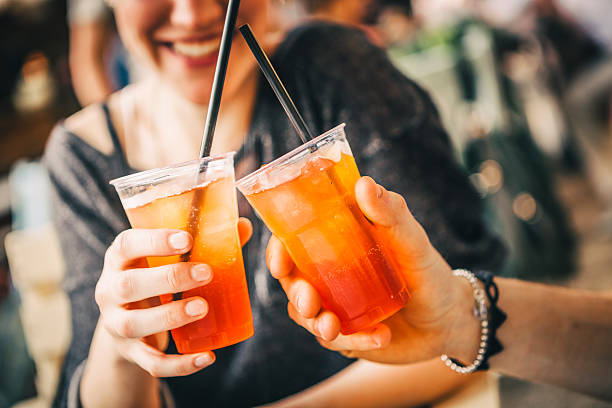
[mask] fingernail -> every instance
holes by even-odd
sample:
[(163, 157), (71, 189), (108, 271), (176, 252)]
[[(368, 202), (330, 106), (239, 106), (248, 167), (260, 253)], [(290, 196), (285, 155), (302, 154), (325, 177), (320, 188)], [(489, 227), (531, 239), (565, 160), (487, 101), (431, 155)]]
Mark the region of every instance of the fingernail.
[(374, 330), (372, 333), (372, 339), (377, 348), (378, 348), (382, 347), (382, 343), (378, 337), (377, 339), (377, 333), (381, 331), (382, 330), (378, 327), (374, 329)]
[(377, 194), (377, 198), (379, 198), (380, 199), (383, 195), (384, 191), (382, 187), (383, 186), (381, 186), (377, 184), (376, 186)]
[(191, 316), (198, 316), (203, 314), (207, 312), (207, 307), (204, 301), (200, 300), (193, 300), (188, 303), (187, 304), (185, 308), (187, 314)]
[(331, 341), (331, 338), (322, 330), (321, 329), (321, 324), (322, 324), (320, 320), (316, 320), (315, 323), (315, 329), (318, 334), (318, 336), (322, 338), (325, 341)]
[(299, 296), (297, 296), (296, 300), (297, 308), (300, 314), (303, 314), (303, 311), (305, 307), (304, 300)]
[(191, 269), (191, 275), (194, 280), (203, 282), (206, 281), (210, 280), (212, 276), (212, 272), (211, 267), (205, 264), (197, 264), (199, 265), (194, 265)]
[(195, 367), (202, 367), (211, 363), (213, 359), (212, 358), (210, 354), (205, 354), (195, 358), (194, 363)]
[(189, 238), (186, 232), (179, 232), (171, 235), (170, 236), (168, 240), (170, 245), (175, 249), (179, 250), (182, 249), (186, 248), (189, 244)]

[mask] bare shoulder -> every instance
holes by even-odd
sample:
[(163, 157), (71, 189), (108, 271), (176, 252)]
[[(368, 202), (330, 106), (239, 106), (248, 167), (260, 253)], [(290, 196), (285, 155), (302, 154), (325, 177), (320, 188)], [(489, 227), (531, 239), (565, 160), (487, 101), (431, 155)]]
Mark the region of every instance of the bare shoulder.
[(100, 104), (93, 104), (84, 108), (67, 118), (64, 122), (64, 127), (69, 131), (80, 138), (93, 148), (104, 154), (110, 154), (113, 150), (113, 144), (109, 133), (105, 115)]
[[(108, 127), (107, 119), (101, 104), (95, 104), (86, 107), (72, 115), (64, 121), (64, 125), (67, 130), (76, 135), (92, 147), (104, 154), (110, 154), (114, 148)], [(112, 94), (106, 102), (110, 113), (112, 124), (118, 134), (119, 141), (123, 144), (123, 116), (121, 112), (127, 110), (131, 112), (135, 110), (133, 106), (138, 100), (139, 86), (134, 85), (130, 85), (125, 88)]]

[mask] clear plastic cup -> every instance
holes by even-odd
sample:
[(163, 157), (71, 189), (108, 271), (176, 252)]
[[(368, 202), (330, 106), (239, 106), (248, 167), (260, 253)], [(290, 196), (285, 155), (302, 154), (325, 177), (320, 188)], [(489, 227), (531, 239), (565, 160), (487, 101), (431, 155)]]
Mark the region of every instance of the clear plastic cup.
[(377, 235), (376, 229), (363, 214), (356, 203), (354, 187), (360, 176), (345, 134), (344, 123), (241, 179), (236, 184), (273, 234), (282, 241), (303, 277), (315, 287), (321, 296), (323, 307), (335, 313), (341, 321), (341, 333), (348, 334), (370, 327), (396, 312), (408, 301), (409, 295), (406, 284), (393, 260), (388, 256), (385, 244)]
[(118, 193), (132, 227), (149, 229), (160, 228), (180, 229), (190, 232), (194, 239), (191, 251), (181, 256), (157, 257), (148, 257), (147, 261), (150, 267), (182, 262), (199, 262), (209, 264), (213, 270), (213, 280), (207, 285), (177, 294), (167, 294), (160, 297), (162, 303), (168, 303), (175, 299), (201, 296), (209, 303), (209, 311), (205, 318), (170, 331), (180, 353), (191, 353), (221, 348), (244, 340), (252, 336), (254, 331), (240, 243), (237, 228), (238, 216), (233, 164), (234, 152), (223, 155), (204, 158), (168, 167), (141, 172), (111, 181)]

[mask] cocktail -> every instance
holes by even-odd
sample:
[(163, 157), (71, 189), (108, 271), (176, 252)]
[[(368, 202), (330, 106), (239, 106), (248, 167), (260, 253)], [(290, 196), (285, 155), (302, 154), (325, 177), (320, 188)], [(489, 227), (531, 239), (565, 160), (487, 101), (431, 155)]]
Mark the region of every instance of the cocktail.
[(406, 284), (375, 229), (359, 209), (355, 199), (354, 186), (360, 176), (344, 132), (344, 125), (340, 125), (238, 181), (236, 185), (272, 232), (282, 241), (303, 277), (316, 288), (322, 299), (323, 307), (333, 312), (340, 318), (342, 334), (350, 334), (369, 327), (398, 311), (410, 299)]
[(160, 297), (162, 304), (176, 299), (200, 296), (207, 300), (210, 307), (208, 313), (204, 318), (171, 331), (179, 353), (192, 353), (221, 348), (245, 340), (253, 335), (253, 325), (242, 255), (237, 227), (238, 215), (234, 183), (233, 152), (225, 155), (200, 159), (170, 167), (146, 171), (111, 181), (117, 190), (129, 220), (133, 228), (161, 228), (180, 229), (190, 232), (194, 238), (191, 252), (180, 256), (158, 257), (149, 257), (147, 261), (150, 268), (179, 262), (199, 262), (208, 264), (213, 269), (213, 280), (207, 285), (178, 294), (167, 294)]

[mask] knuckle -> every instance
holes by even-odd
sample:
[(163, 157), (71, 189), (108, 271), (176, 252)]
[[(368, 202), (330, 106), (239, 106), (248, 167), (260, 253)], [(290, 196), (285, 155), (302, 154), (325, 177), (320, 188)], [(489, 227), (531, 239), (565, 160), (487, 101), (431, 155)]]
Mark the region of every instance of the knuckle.
[(114, 328), (109, 322), (104, 313), (101, 313), (100, 316), (100, 321), (103, 328), (108, 332), (112, 334), (112, 333), (116, 332)]
[(131, 299), (134, 293), (134, 289), (132, 276), (126, 271), (117, 275), (115, 282), (115, 289), (118, 296), (122, 299), (127, 301)]
[(399, 208), (407, 208), (407, 204), (405, 198), (401, 195), (394, 192), (391, 192), (391, 196), (394, 201)]
[(113, 263), (113, 259), (119, 256), (120, 257), (124, 254), (127, 246), (128, 234), (129, 230), (125, 230), (118, 234), (115, 238), (112, 243), (107, 249), (105, 253), (104, 258), (105, 265)]
[(157, 361), (153, 361), (149, 363), (147, 368), (146, 369), (147, 372), (153, 377), (158, 378), (163, 377), (163, 372), (161, 364)]
[(159, 234), (152, 231), (146, 234), (147, 237), (146, 242), (148, 249), (151, 253), (155, 253), (163, 251), (167, 249), (167, 245), (165, 241), (160, 238)]
[(120, 254), (125, 254), (128, 252), (129, 246), (129, 234), (127, 230), (122, 232), (117, 236), (113, 245), (116, 246), (117, 250)]
[(114, 243), (109, 246), (105, 252), (104, 259), (104, 264), (106, 265), (110, 263), (114, 253)]
[(169, 307), (164, 311), (163, 316), (163, 321), (167, 327), (171, 328), (170, 327), (174, 328), (175, 327), (180, 326), (183, 321), (183, 313), (179, 311), (179, 308), (174, 303), (170, 305), (175, 307)]
[(107, 249), (104, 256), (104, 260), (105, 264), (112, 264), (113, 259), (117, 256), (121, 254), (121, 249), (122, 245), (121, 243), (125, 238), (126, 231), (123, 231), (116, 236), (111, 244)]
[(195, 370), (193, 364), (191, 360), (187, 360), (178, 365), (175, 371), (175, 375), (178, 376), (185, 376), (190, 374), (194, 372)]
[(183, 272), (184, 268), (182, 264), (173, 264), (168, 267), (166, 275), (167, 283), (169, 287), (173, 293), (180, 291), (183, 285), (182, 284), (184, 280), (183, 276)]
[(128, 316), (127, 316), (117, 318), (117, 321), (115, 325), (115, 330), (118, 335), (125, 338), (133, 338), (135, 335), (134, 321)]
[(106, 296), (104, 286), (100, 281), (96, 285), (94, 293), (94, 298), (99, 308), (101, 308), (106, 298)]

